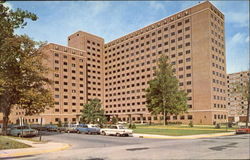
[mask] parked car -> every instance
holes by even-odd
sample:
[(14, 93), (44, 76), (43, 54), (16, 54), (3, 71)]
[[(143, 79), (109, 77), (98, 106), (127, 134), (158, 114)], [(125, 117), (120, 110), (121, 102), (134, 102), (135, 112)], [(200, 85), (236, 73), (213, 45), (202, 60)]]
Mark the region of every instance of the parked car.
[(133, 130), (125, 128), (124, 126), (120, 125), (112, 125), (107, 128), (104, 128), (100, 130), (100, 133), (103, 135), (109, 135), (124, 136), (131, 136), (133, 132)]
[(31, 123), (30, 128), (35, 129), (39, 131), (45, 131), (48, 129), (46, 127), (39, 124), (32, 124)]
[(28, 126), (24, 125), (26, 126), (12, 126), (14, 127), (10, 128), (10, 132), (9, 134), (13, 136), (24, 137), (32, 136), (36, 136), (38, 135), (38, 131), (34, 129), (32, 129)]
[(43, 126), (45, 127), (47, 131), (55, 131), (55, 133), (58, 129), (59, 128), (55, 125), (48, 124), (48, 125)]
[(250, 134), (250, 127), (246, 128), (242, 128), (236, 129), (236, 134)]
[(96, 126), (98, 125), (87, 124), (89, 125), (84, 124), (81, 124), (77, 125), (77, 129), (76, 127), (77, 133), (95, 134), (100, 134), (100, 128)]
[(60, 130), (68, 133), (76, 133), (77, 132), (76, 127), (77, 129), (77, 124), (65, 124), (61, 129), (63, 130)]

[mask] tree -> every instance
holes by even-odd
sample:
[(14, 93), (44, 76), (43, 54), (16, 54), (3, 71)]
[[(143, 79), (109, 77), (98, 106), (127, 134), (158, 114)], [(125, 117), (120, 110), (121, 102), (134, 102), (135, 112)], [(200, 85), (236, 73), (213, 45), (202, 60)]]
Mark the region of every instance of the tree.
[(116, 124), (118, 121), (117, 117), (113, 116), (115, 117), (112, 117), (112, 118), (111, 122), (112, 120), (112, 124)]
[(95, 99), (91, 100), (88, 104), (87, 102), (83, 107), (82, 115), (82, 119), (84, 123), (99, 124), (104, 124), (102, 123), (106, 122), (106, 118), (104, 114), (104, 110), (103, 110), (99, 99)]
[(230, 90), (231, 93), (236, 94), (243, 98), (244, 101), (247, 101), (247, 108), (246, 123), (246, 129), (248, 126), (249, 121), (250, 105), (250, 79), (249, 79), (245, 81), (241, 84), (237, 82), (232, 84), (233, 88), (234, 89)]
[(37, 18), (35, 14), (25, 11), (18, 9), (15, 11), (10, 10), (6, 7), (4, 7), (3, 2), (0, 2), (0, 73), (0, 110), (3, 114), (3, 133), (6, 134), (7, 127), (10, 115), (13, 108), (17, 107), (24, 110), (26, 115), (32, 115), (41, 113), (45, 111), (48, 107), (53, 107), (54, 102), (50, 88), (51, 81), (45, 76), (49, 73), (49, 69), (44, 66), (44, 62), (47, 58), (41, 51), (40, 46), (41, 48), (44, 44), (40, 42), (36, 42), (32, 40), (26, 35), (15, 35), (14, 30), (18, 28), (23, 28), (27, 24), (24, 20), (27, 18), (29, 19), (36, 20)]
[(174, 76), (173, 72), (172, 67), (171, 65), (167, 63), (168, 59), (166, 55), (162, 55), (164, 56), (161, 56), (158, 62), (158, 68), (155, 72), (155, 77), (153, 80), (149, 81), (149, 88), (146, 89), (146, 97), (147, 107), (149, 111), (153, 114), (157, 115), (158, 114), (162, 114), (164, 119), (164, 126), (166, 123), (166, 116), (169, 114), (174, 114), (176, 115), (183, 112), (187, 111), (187, 93), (179, 89), (178, 85), (178, 81)]

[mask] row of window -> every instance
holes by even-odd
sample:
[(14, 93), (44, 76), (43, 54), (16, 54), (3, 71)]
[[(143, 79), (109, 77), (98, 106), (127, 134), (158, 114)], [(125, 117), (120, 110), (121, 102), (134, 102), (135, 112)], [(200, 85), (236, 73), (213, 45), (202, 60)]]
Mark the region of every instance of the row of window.
[[(60, 54), (58, 53), (54, 53), (55, 58), (56, 57), (60, 57)], [(65, 59), (68, 59), (68, 56), (67, 55), (63, 55), (64, 60)], [(72, 57), (71, 56), (71, 60), (74, 61), (78, 58)], [(82, 60), (80, 57), (79, 62), (83, 62), (83, 58)]]
[[(63, 112), (69, 112), (69, 110), (67, 109), (63, 109)], [(55, 109), (55, 112), (60, 112), (60, 109)], [(73, 112), (74, 112), (78, 111), (75, 109), (70, 110)], [(81, 109), (80, 112), (82, 111)], [(81, 106), (82, 106), (82, 105), (81, 104)]]
[[(140, 36), (140, 37), (134, 40), (131, 40), (125, 44), (125, 43), (120, 44), (122, 45), (117, 46), (117, 47), (118, 50), (121, 46), (121, 48), (130, 44), (133, 44), (135, 40), (135, 42), (137, 42), (140, 40), (138, 39), (143, 40), (145, 38), (149, 38), (151, 36), (156, 36), (157, 34), (161, 34), (163, 30), (166, 31), (171, 30), (176, 28), (175, 24), (173, 24), (170, 26), (162, 27), (156, 31), (151, 31), (153, 32), (144, 36)], [(180, 26), (184, 24), (182, 23), (189, 24), (190, 20), (186, 18), (184, 22), (179, 21), (176, 25), (177, 25), (179, 29), (179, 25)], [(113, 44), (109, 43), (111, 44), (105, 45), (105, 48), (109, 48), (113, 47), (114, 43)], [(154, 29), (154, 28), (152, 25), (150, 26), (146, 29), (145, 30), (149, 31), (149, 28)], [(137, 31), (142, 33), (138, 33), (140, 34), (144, 33), (142, 32), (144, 31)], [(123, 38), (120, 38), (122, 39), (118, 39), (121, 41), (123, 41)], [(112, 48), (112, 51), (113, 50), (117, 49), (116, 48)], [(134, 37), (131, 35), (130, 39), (131, 37), (131, 39)], [(109, 49), (109, 53), (111, 50), (111, 49)], [(128, 39), (127, 37), (126, 41)], [(160, 27), (159, 25), (158, 28)], [(136, 37), (138, 34), (137, 32), (137, 34)], [(165, 22), (164, 24), (166, 24)]]
[[(68, 95), (64, 95), (63, 97), (64, 99), (68, 99)], [(56, 94), (55, 97), (56, 98), (60, 98), (60, 95)], [(81, 97), (77, 97), (81, 100), (85, 99), (84, 98), (80, 96)], [(76, 99), (76, 96), (73, 96), (70, 98), (75, 99)]]
[(223, 71), (225, 71), (225, 67), (220, 65), (213, 62), (212, 65), (214, 67)]
[[(105, 59), (112, 58), (112, 55), (114, 58), (117, 54), (117, 56), (121, 54), (119, 53), (125, 53), (125, 51), (127, 52), (141, 47), (148, 46), (149, 46), (151, 42), (152, 43), (158, 42), (158, 44), (157, 46), (156, 44), (152, 46), (151, 44), (151, 48), (154, 49), (156, 48), (156, 46), (158, 47), (162, 47), (162, 45), (169, 45), (171, 42), (171, 44), (176, 42), (179, 41), (183, 40), (183, 37), (178, 37), (176, 40), (175, 38), (167, 41), (165, 41), (161, 43), (159, 43), (162, 39), (161, 35), (160, 37), (157, 38), (157, 40), (155, 39), (150, 40), (144, 43), (145, 42), (141, 42), (140, 45), (138, 44), (126, 49), (122, 50), (120, 50), (112, 54), (111, 53), (115, 51), (115, 47), (112, 52), (110, 49), (109, 52), (109, 56), (105, 56)], [(186, 34), (184, 37), (186, 38), (184, 39), (187, 39), (191, 37), (190, 34)], [(168, 34), (167, 34), (166, 34), (163, 36), (165, 39), (170, 37), (169, 36)], [(170, 36), (174, 36), (176, 32), (172, 32), (170, 35)], [(182, 33), (182, 30), (178, 30), (177, 34)], [(184, 44), (187, 46), (189, 46), (189, 44)], [(186, 29), (190, 29), (188, 26)], [(105, 53), (108, 53), (108, 51), (105, 51)]]
[(87, 40), (87, 44), (90, 44), (100, 46), (100, 43), (99, 43), (92, 41), (92, 44), (90, 40)]
[(213, 97), (214, 100), (224, 100), (225, 102), (226, 98), (226, 97), (215, 95)]
[(226, 77), (225, 74), (220, 73), (215, 71), (213, 71), (212, 74), (219, 77), (224, 78)]
[[(69, 49), (70, 50), (72, 54), (76, 54), (77, 52), (75, 50)], [(63, 50), (64, 52), (68, 52), (68, 48), (64, 48)], [(59, 46), (55, 46), (54, 50), (55, 48), (55, 50), (59, 50)], [(83, 56), (83, 52), (79, 52), (81, 53), (78, 55)]]
[(226, 108), (226, 105), (224, 104), (214, 104), (214, 108)]
[[(74, 89), (72, 89), (71, 91), (72, 93), (76, 93), (78, 92)], [(70, 90), (68, 89), (63, 89), (64, 92), (68, 92)], [(61, 90), (58, 88), (53, 89), (58, 92)], [(79, 93), (84, 93), (83, 90), (79, 90)]]
[(224, 63), (224, 59), (221, 58), (212, 54), (212, 58), (220, 62)]
[(87, 49), (90, 50), (96, 51), (98, 52), (102, 51), (98, 48), (96, 49), (95, 47), (87, 46)]
[[(169, 43), (167, 42), (163, 42), (165, 43), (161, 43), (155, 46), (155, 45), (150, 47), (141, 49), (140, 51), (136, 51), (134, 54), (134, 52), (126, 55), (127, 56), (119, 56), (116, 58), (115, 57), (116, 54), (113, 54), (114, 58), (110, 59), (106, 61), (105, 60), (105, 64), (111, 63), (113, 61), (114, 63), (117, 59), (118, 62), (120, 59), (126, 60), (124, 59), (137, 55), (141, 53), (148, 52), (150, 52), (150, 50), (154, 50), (157, 48), (155, 47), (160, 48), (163, 46), (167, 46)], [(180, 44), (176, 46), (178, 47), (173, 46), (169, 48), (165, 48), (164, 52), (169, 52), (169, 49), (171, 49), (171, 51), (175, 50), (176, 48), (180, 49), (184, 47), (183, 46), (187, 47), (191, 46), (191, 43), (189, 42), (185, 42), (184, 44)], [(170, 41), (172, 42), (171, 43), (175, 43), (175, 39), (174, 39)], [(118, 56), (120, 54), (120, 52), (116, 52)], [(133, 48), (135, 47), (131, 47), (131, 50), (135, 49)], [(137, 45), (136, 48), (139, 48), (139, 45)], [(127, 52), (130, 50), (128, 49), (125, 51)], [(124, 50), (122, 51), (121, 52), (122, 53), (124, 53)], [(183, 40), (179, 38), (178, 40)], [(143, 44), (145, 43), (141, 44), (141, 45), (145, 45)], [(154, 52), (154, 54), (153, 57), (155, 54)], [(160, 53), (162, 53), (161, 51)], [(143, 57), (144, 59), (144, 56)]]
[(217, 88), (218, 87), (213, 87), (213, 91), (220, 93), (225, 93), (225, 89)]
[(225, 86), (225, 82), (219, 80), (213, 79), (212, 82), (216, 84), (221, 84), (219, 85)]
[[(69, 122), (69, 118), (63, 118), (64, 121), (62, 122), (66, 123)], [(56, 123), (57, 122), (61, 121), (61, 118), (55, 118)], [(76, 122), (76, 118), (72, 118), (72, 121), (70, 122)]]
[[(152, 117), (131, 117), (131, 120), (134, 121), (138, 121), (145, 120), (143, 121), (150, 120), (148, 121), (155, 120), (163, 120), (163, 119), (162, 115), (161, 117), (154, 116)], [(191, 115), (183, 116), (185, 115), (177, 116), (173, 115), (175, 116), (167, 116), (166, 119), (169, 120), (192, 120), (193, 118), (193, 116)], [(130, 119), (129, 117), (125, 118), (127, 117), (120, 118), (119, 116), (118, 119), (120, 121), (129, 121)]]
[(215, 113), (214, 118), (215, 119), (226, 119), (228, 117), (225, 115), (216, 115)]
[[(60, 102), (57, 101), (53, 104), (57, 105), (60, 105)], [(69, 105), (69, 103), (67, 102), (63, 102), (63, 105)], [(75, 106), (78, 104), (74, 102), (70, 105)], [(80, 103), (80, 106), (83, 106), (83, 103)]]
[[(59, 64), (61, 62), (59, 60), (55, 60), (55, 64)], [(72, 62), (71, 67), (76, 67), (77, 65), (73, 63)], [(67, 66), (68, 64), (68, 62), (63, 62), (63, 65)], [(76, 68), (83, 68), (83, 65), (78, 65), (80, 66)]]

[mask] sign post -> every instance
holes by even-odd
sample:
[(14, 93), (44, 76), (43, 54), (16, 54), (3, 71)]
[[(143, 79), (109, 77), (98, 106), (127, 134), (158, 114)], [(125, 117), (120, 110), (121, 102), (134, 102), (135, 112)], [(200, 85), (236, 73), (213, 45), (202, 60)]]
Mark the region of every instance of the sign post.
[[(39, 141), (43, 140), (42, 139), (41, 129), (39, 132), (39, 137), (40, 135), (39, 140)], [(41, 117), (40, 126), (42, 130), (42, 122), (43, 118)]]

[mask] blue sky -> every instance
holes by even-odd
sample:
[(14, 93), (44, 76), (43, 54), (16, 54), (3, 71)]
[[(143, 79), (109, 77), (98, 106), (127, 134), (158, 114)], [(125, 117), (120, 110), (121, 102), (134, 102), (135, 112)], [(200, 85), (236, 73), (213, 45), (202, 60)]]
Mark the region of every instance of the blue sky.
[[(198, 1), (145, 1), (147, 2), (139, 1), (102, 1), (96, 2), (86, 1), (61, 1), (41, 1), (35, 2), (23, 1), (11, 1), (6, 4), (13, 9), (20, 8), (35, 13), (39, 18), (36, 22), (28, 21), (28, 25), (23, 29), (15, 31), (19, 34), (26, 34), (38, 41), (46, 41), (60, 44), (67, 45), (67, 37), (74, 32), (81, 30), (97, 35), (104, 38), (106, 43), (145, 26), (182, 10), (190, 7), (198, 3)], [(247, 70), (249, 66), (249, 1), (211, 1), (218, 9), (224, 13), (225, 17), (225, 31), (226, 43), (227, 65), (227, 72), (230, 73)]]

